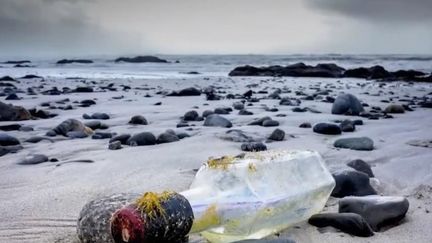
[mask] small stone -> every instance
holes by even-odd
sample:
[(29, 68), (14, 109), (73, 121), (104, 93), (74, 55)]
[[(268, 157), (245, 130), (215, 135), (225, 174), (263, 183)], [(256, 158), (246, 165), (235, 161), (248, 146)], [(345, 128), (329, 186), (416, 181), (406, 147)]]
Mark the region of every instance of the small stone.
[(16, 138), (5, 133), (0, 133), (0, 146), (8, 146), (19, 145), (20, 143), (20, 141)]
[(155, 145), (156, 143), (156, 138), (152, 133), (148, 132), (143, 132), (134, 135), (128, 139), (127, 144), (129, 144), (131, 146), (140, 146)]
[(252, 142), (250, 143), (243, 143), (241, 146), (241, 150), (247, 152), (256, 152), (263, 151), (267, 150), (267, 149), (266, 145), (260, 142)]
[(311, 128), (312, 127), (311, 123), (307, 122), (305, 122), (301, 124), (298, 126), (301, 128)]
[(398, 114), (399, 113), (405, 113), (405, 110), (403, 106), (402, 105), (392, 104), (388, 106), (387, 106), (384, 111), (386, 113)]
[(341, 122), (340, 127), (343, 132), (354, 132), (355, 130), (355, 125), (353, 121), (349, 120), (345, 120)]
[(186, 121), (196, 121), (199, 116), (200, 115), (196, 112), (198, 111), (192, 110), (187, 112), (186, 112), (183, 117), (183, 120)]
[(140, 115), (136, 115), (132, 117), (128, 123), (130, 124), (137, 125), (148, 125), (148, 122), (144, 116)]
[(117, 141), (110, 142), (108, 146), (108, 149), (111, 150), (118, 150), (122, 148), (122, 146), (121, 141), (117, 140)]

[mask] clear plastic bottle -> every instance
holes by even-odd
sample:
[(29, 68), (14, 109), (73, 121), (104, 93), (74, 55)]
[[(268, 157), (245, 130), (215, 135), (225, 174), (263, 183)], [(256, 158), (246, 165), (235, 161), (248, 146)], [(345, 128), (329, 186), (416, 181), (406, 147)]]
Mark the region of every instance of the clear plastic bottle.
[(200, 168), (189, 190), (181, 193), (187, 198), (192, 207), (195, 218), (191, 232), (198, 232), (209, 241), (215, 243), (231, 242), (248, 239), (259, 239), (278, 232), (292, 225), (305, 220), (322, 210), (334, 187), (335, 183), (333, 178), (327, 169), (323, 160), (317, 152), (311, 151), (268, 151), (264, 152), (246, 154), (242, 157), (224, 157), (217, 159), (211, 159)]

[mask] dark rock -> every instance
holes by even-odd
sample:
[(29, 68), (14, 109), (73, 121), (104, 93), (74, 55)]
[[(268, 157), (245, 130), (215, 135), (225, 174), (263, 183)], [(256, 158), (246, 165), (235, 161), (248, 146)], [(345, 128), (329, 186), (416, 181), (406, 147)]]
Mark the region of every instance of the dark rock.
[(16, 131), (20, 129), (21, 127), (21, 125), (19, 124), (12, 124), (8, 125), (2, 125), (0, 126), (0, 130), (5, 131)]
[(232, 130), (228, 130), (225, 134), (221, 136), (221, 139), (234, 142), (240, 142), (244, 143), (249, 142), (254, 142), (258, 140), (260, 140), (254, 136), (253, 135), (238, 129), (230, 129)]
[(25, 142), (32, 143), (37, 143), (43, 140), (46, 140), (52, 143), (53, 142), (55, 142), (51, 139), (46, 137), (37, 136), (33, 136), (35, 137), (31, 137), (25, 140)]
[(362, 105), (358, 99), (353, 95), (351, 94), (340, 94), (336, 99), (332, 107), (332, 114), (344, 114), (359, 115), (364, 109)]
[[(64, 121), (52, 130), (58, 135), (62, 135), (66, 137), (69, 132), (80, 132), (84, 134), (90, 135), (93, 131), (89, 128), (87, 127), (81, 122), (75, 119), (68, 119)], [(75, 134), (73, 135), (77, 135), (79, 134)]]
[(2, 63), (4, 64), (22, 64), (31, 63), (31, 61), (27, 60), (11, 60), (13, 61), (8, 61)]
[(94, 100), (90, 100), (89, 99), (85, 100), (83, 100), (79, 103), (83, 106), (86, 107), (93, 105), (97, 104), (96, 103)]
[(96, 133), (92, 135), (92, 139), (108, 139), (112, 138), (113, 134), (112, 133), (100, 132), (96, 132)]
[(354, 132), (355, 130), (355, 125), (353, 121), (349, 120), (345, 120), (341, 122), (340, 127), (343, 133), (344, 132)]
[(241, 102), (237, 102), (233, 103), (233, 108), (237, 110), (243, 110), (244, 108), (244, 104)]
[(315, 125), (314, 124), (313, 131), (316, 133), (330, 135), (336, 135), (341, 134), (341, 130), (339, 126), (335, 124), (325, 123), (319, 123)]
[(127, 144), (131, 146), (140, 146), (155, 145), (156, 143), (156, 138), (152, 133), (148, 132), (143, 132), (134, 135), (127, 140)]
[(374, 149), (374, 145), (373, 140), (367, 137), (357, 137), (353, 138), (343, 138), (339, 139), (334, 142), (334, 147), (339, 148), (345, 148), (355, 150), (365, 151), (369, 151)]
[(42, 79), (43, 77), (36, 75), (31, 74), (27, 75), (24, 76), (20, 78), (22, 79), (36, 79), (37, 78)]
[(14, 93), (10, 94), (4, 99), (7, 100), (20, 100), (20, 98)]
[(0, 81), (8, 81), (15, 82), (17, 81), (13, 78), (9, 76), (2, 76), (4, 77), (0, 77)]
[(232, 111), (231, 108), (225, 108), (221, 107), (223, 108), (215, 108), (214, 111), (215, 114), (223, 114), (221, 115), (225, 114), (228, 114)]
[(350, 170), (346, 170), (332, 174), (336, 182), (336, 185), (331, 194), (333, 196), (338, 198), (342, 198), (348, 196), (357, 196), (376, 195), (377, 193), (370, 184), (369, 176), (366, 174), (358, 171)]
[(77, 88), (73, 90), (73, 92), (78, 93), (89, 93), (93, 92), (93, 88), (91, 87), (77, 87)]
[(103, 124), (99, 121), (95, 120), (97, 121), (90, 121), (85, 123), (84, 125), (92, 129), (93, 130), (100, 129), (102, 127), (103, 129), (104, 124)]
[(177, 124), (176, 127), (179, 128), (185, 127), (189, 127), (189, 124), (185, 122), (181, 122)]
[(392, 105), (387, 106), (384, 111), (386, 113), (391, 113), (395, 114), (400, 113), (405, 113), (405, 110), (403, 106), (395, 104), (390, 104)]
[(296, 107), (291, 110), (294, 112), (305, 112), (309, 109), (305, 108)]
[(260, 142), (251, 142), (249, 143), (243, 143), (241, 146), (241, 150), (247, 152), (254, 152), (263, 151), (267, 150), (267, 149), (266, 145)]
[(34, 128), (29, 126), (21, 126), (19, 130), (19, 131), (26, 132), (34, 131)]
[(210, 110), (205, 110), (202, 115), (203, 118), (204, 116), (204, 118), (212, 114), (215, 114), (214, 111)]
[(240, 110), (238, 114), (241, 115), (253, 115), (253, 112), (251, 112), (245, 109), (241, 109), (243, 110)]
[(70, 131), (68, 132), (67, 132), (66, 136), (72, 139), (78, 139), (85, 138), (89, 136), (89, 134), (83, 131)]
[(267, 119), (268, 120), (263, 121), (262, 126), (265, 127), (272, 127), (279, 126), (279, 122), (275, 120), (271, 120)]
[(253, 91), (251, 90), (249, 90), (243, 94), (243, 97), (250, 99), (252, 97), (253, 93)]
[(298, 126), (301, 128), (311, 128), (312, 126), (309, 122), (305, 122), (301, 124)]
[(370, 177), (374, 177), (374, 175), (373, 173), (370, 165), (364, 161), (360, 159), (356, 159), (356, 160), (351, 161), (348, 163), (347, 164), (348, 166), (360, 172), (362, 172), (366, 174)]
[(18, 163), (18, 164), (23, 165), (31, 165), (43, 163), (48, 161), (49, 159), (46, 155), (40, 154), (35, 154), (33, 155), (27, 156), (25, 159), (19, 162)]
[(363, 217), (357, 214), (353, 213), (325, 213), (321, 214), (317, 214), (312, 216), (308, 221), (308, 223), (314, 226), (319, 227), (326, 227), (330, 226), (340, 230), (343, 232), (353, 235), (363, 237), (369, 237), (374, 235), (374, 234), (371, 228)]
[(122, 148), (122, 144), (121, 142), (117, 140), (117, 141), (110, 142), (108, 146), (108, 149), (111, 150), (118, 150)]
[(297, 106), (301, 104), (301, 101), (299, 99), (295, 99), (286, 97), (280, 100), (279, 105), (288, 106)]
[(85, 64), (90, 64), (94, 62), (92, 60), (80, 59), (63, 59), (58, 61), (57, 60), (57, 64), (70, 64), (74, 63)]
[(247, 125), (257, 125), (262, 126), (264, 121), (269, 120), (273, 120), (269, 117), (267, 116), (262, 118), (256, 119)]
[(191, 88), (186, 88), (179, 91), (175, 91), (167, 95), (170, 96), (199, 96), (201, 95), (201, 91), (193, 87), (189, 87)]
[(179, 139), (183, 139), (189, 137), (190, 137), (190, 135), (186, 133), (178, 133), (177, 136)]
[(156, 63), (168, 63), (168, 61), (154, 56), (136, 56), (136, 57), (129, 58), (131, 57), (120, 57), (115, 60), (115, 62), (120, 62), (137, 63), (149, 63), (147, 62)]
[(140, 115), (136, 115), (132, 117), (128, 123), (130, 124), (137, 125), (148, 125), (148, 122), (144, 116)]
[(345, 77), (353, 78), (372, 79), (381, 79), (388, 78), (392, 76), (392, 74), (386, 70), (381, 66), (375, 66), (368, 68), (363, 68), (365, 67), (350, 69), (345, 71), (344, 76)]
[(138, 198), (141, 195), (135, 194), (118, 194), (101, 198), (91, 201), (84, 206), (79, 215), (77, 229), (77, 234), (80, 242), (93, 243), (115, 243), (111, 234), (111, 218), (115, 211), (124, 206), (129, 204)]
[(223, 117), (216, 114), (212, 114), (212, 115), (207, 116), (204, 123), (204, 126), (221, 127), (229, 128), (232, 127), (232, 123), (230, 121)]
[(5, 155), (9, 153), (15, 153), (24, 148), (20, 145), (12, 145), (10, 146), (0, 146), (0, 157)]
[(270, 140), (279, 141), (283, 141), (285, 137), (285, 132), (283, 130), (279, 129), (275, 129), (272, 133), (269, 138)]
[(44, 110), (40, 110), (35, 108), (34, 109), (30, 109), (28, 110), (33, 117), (36, 117), (42, 119), (46, 119), (51, 118), (56, 116), (56, 114), (52, 114), (48, 111)]
[(298, 63), (284, 67), (280, 66), (276, 66), (262, 67), (259, 68), (251, 66), (245, 66), (237, 67), (229, 73), (229, 76), (280, 76), (303, 77), (331, 77), (336, 78), (342, 76), (344, 69), (334, 64), (319, 64), (315, 66), (309, 66), (302, 63)]
[[(90, 117), (91, 120), (92, 119), (102, 120), (106, 120), (110, 119), (110, 116), (108, 114), (104, 113), (96, 112), (98, 113), (95, 113), (90, 116), (87, 115), (86, 117)], [(83, 118), (88, 119), (89, 119), (90, 118), (85, 118), (84, 115), (86, 115), (85, 113), (83, 116)]]
[(110, 139), (109, 143), (116, 142), (114, 141), (119, 141), (122, 143), (120, 144), (126, 145), (127, 143), (127, 142), (131, 136), (130, 134), (121, 134), (116, 136), (111, 139)]
[(198, 119), (199, 115), (197, 111), (193, 110), (186, 112), (183, 117), (183, 120), (186, 121), (196, 121)]
[(353, 122), (355, 123), (353, 124), (357, 126), (358, 125), (363, 125), (363, 121), (361, 120), (354, 120)]
[(179, 141), (179, 140), (178, 136), (175, 133), (167, 131), (158, 136), (157, 141), (158, 144), (169, 143)]
[(20, 143), (20, 141), (16, 138), (5, 133), (0, 133), (0, 146), (8, 146), (19, 145)]
[(348, 213), (355, 213), (361, 215), (375, 231), (379, 231), (382, 227), (395, 224), (405, 217), (409, 207), (409, 203), (407, 199), (403, 197), (394, 197), (382, 196), (372, 195), (374, 196), (354, 197), (348, 197), (344, 198), (339, 201), (339, 212)]

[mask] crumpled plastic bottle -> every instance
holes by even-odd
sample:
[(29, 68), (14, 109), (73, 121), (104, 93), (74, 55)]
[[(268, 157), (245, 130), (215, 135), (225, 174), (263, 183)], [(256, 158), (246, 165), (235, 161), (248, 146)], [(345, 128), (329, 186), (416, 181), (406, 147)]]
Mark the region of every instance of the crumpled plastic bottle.
[(198, 232), (209, 241), (215, 243), (233, 242), (248, 239), (259, 239), (278, 232), (296, 223), (306, 220), (311, 216), (321, 211), (325, 205), (335, 185), (335, 181), (326, 167), (325, 163), (319, 153), (312, 151), (267, 151), (256, 153), (249, 153), (241, 157), (224, 157), (216, 159), (211, 159), (200, 168), (189, 190), (180, 193), (187, 198), (192, 207), (195, 219), (190, 233)]

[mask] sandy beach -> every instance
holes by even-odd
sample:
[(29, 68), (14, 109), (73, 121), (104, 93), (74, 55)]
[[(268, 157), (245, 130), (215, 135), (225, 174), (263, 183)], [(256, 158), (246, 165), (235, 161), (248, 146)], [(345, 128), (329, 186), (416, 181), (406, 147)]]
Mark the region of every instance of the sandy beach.
[[(369, 238), (355, 237), (328, 229), (320, 230), (304, 222), (272, 238), (288, 237), (298, 242), (431, 242), (432, 208), (432, 149), (407, 144), (413, 140), (430, 140), (432, 136), (432, 114), (430, 109), (418, 107), (413, 111), (393, 115), (393, 119), (370, 120), (362, 117), (364, 125), (356, 127), (354, 132), (335, 136), (314, 133), (311, 128), (299, 128), (300, 123), (307, 122), (313, 124), (353, 118), (349, 116), (331, 114), (332, 104), (311, 100), (302, 100), (301, 107), (309, 107), (322, 113), (302, 112), (293, 112), (291, 106), (280, 106), (278, 100), (264, 98), (278, 88), (294, 91), (287, 96), (295, 97), (295, 90), (310, 94), (319, 89), (331, 88), (333, 97), (342, 92), (353, 94), (362, 102), (384, 109), (388, 104), (380, 101), (394, 98), (392, 103), (399, 104), (398, 98), (428, 95), (432, 90), (432, 84), (423, 83), (391, 82), (382, 87), (379, 82), (356, 79), (241, 77), (214, 76), (206, 78), (186, 74), (186, 78), (156, 79), (125, 78), (121, 79), (64, 79), (45, 77), (45, 82), (34, 79), (22, 80), (14, 84), (20, 91), (43, 84), (44, 91), (56, 87), (94, 86), (94, 93), (70, 93), (59, 96), (18, 94), (22, 99), (6, 102), (27, 108), (39, 107), (44, 102), (49, 102), (51, 107), (42, 107), (59, 115), (53, 118), (11, 122), (0, 122), (0, 126), (15, 123), (31, 127), (33, 131), (10, 131), (6, 133), (22, 141), (33, 136), (44, 136), (46, 132), (70, 117), (85, 122), (82, 115), (103, 112), (109, 114), (110, 119), (101, 121), (109, 126), (107, 131), (119, 134), (145, 132), (152, 132), (156, 136), (168, 129), (187, 133), (191, 136), (172, 143), (135, 147), (125, 146), (119, 150), (108, 150), (108, 140), (82, 139), (70, 139), (60, 136), (53, 137), (53, 142), (45, 140), (35, 144), (22, 142), (23, 149), (16, 153), (10, 153), (0, 158), (0, 242), (78, 242), (76, 228), (79, 212), (88, 201), (103, 196), (118, 193), (172, 190), (180, 192), (187, 189), (194, 177), (195, 170), (211, 156), (233, 155), (241, 153), (240, 143), (231, 141), (225, 137), (229, 128), (205, 127), (202, 122), (188, 122), (190, 127), (176, 128), (182, 116), (189, 110), (195, 110), (199, 113), (221, 107), (231, 107), (238, 99), (226, 99), (207, 101), (204, 96), (170, 97), (163, 93), (190, 87), (201, 89), (212, 85), (219, 88), (219, 94), (242, 94), (250, 89), (259, 100), (246, 108), (254, 114), (247, 116), (238, 115), (236, 111), (224, 116), (233, 123), (232, 129), (238, 129), (266, 143), (268, 149), (316, 150), (321, 154), (332, 172), (347, 168), (346, 163), (355, 159), (361, 159), (371, 164), (376, 179), (373, 184), (380, 195), (406, 196), (411, 204), (406, 218), (397, 226), (378, 233)], [(374, 151), (359, 151), (335, 148), (332, 143), (340, 137), (370, 137), (374, 142)], [(281, 124), (277, 127), (286, 133), (285, 140), (278, 142), (265, 142), (275, 127), (247, 126), (252, 119), (269, 116)], [(56, 158), (61, 162), (49, 162), (33, 165), (20, 165), (16, 163), (33, 154), (44, 154), (51, 158)], [(143, 126), (127, 124), (133, 115), (143, 115), (150, 124)], [(77, 107), (74, 102), (92, 98), (97, 104), (89, 107)], [(331, 197), (324, 212), (337, 212), (337, 199)], [(73, 110), (59, 110), (54, 107), (63, 105), (55, 102), (68, 99), (65, 103), (75, 106)], [(112, 83), (119, 91), (105, 91), (98, 88)], [(197, 235), (191, 235), (191, 242), (206, 242)], [(93, 160), (93, 164), (78, 162), (60, 163), (73, 160)], [(277, 112), (266, 112), (264, 105), (270, 108), (277, 107)], [(127, 85), (132, 89), (122, 90), (122, 85)]]

